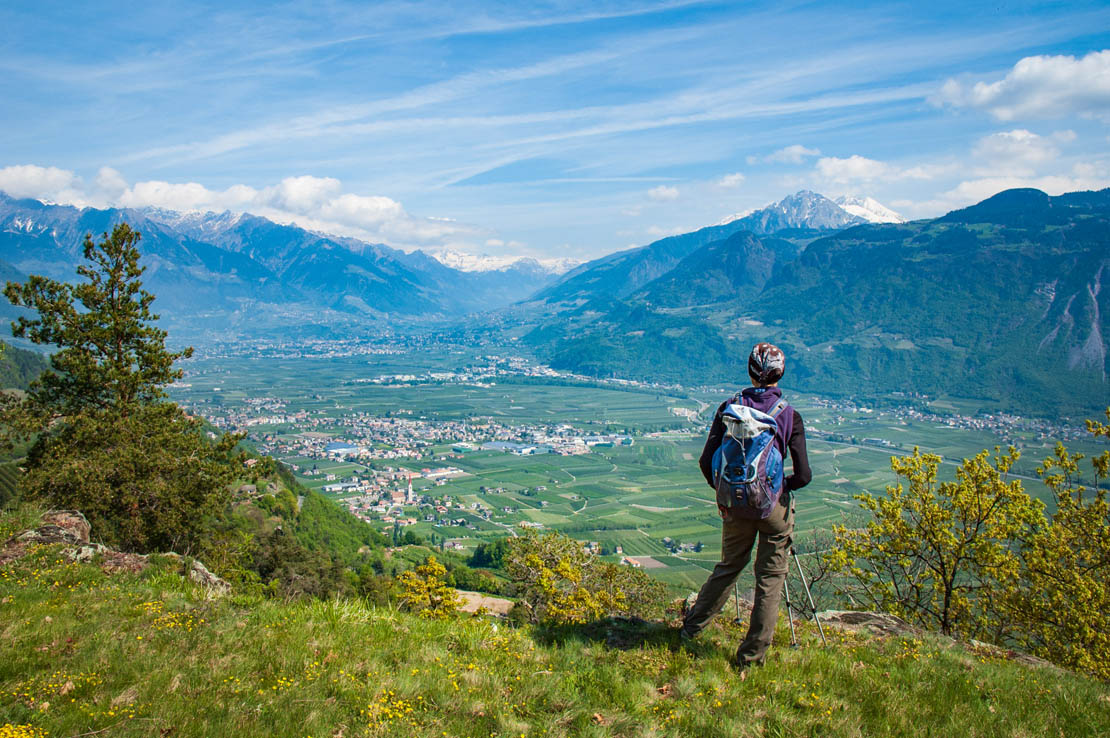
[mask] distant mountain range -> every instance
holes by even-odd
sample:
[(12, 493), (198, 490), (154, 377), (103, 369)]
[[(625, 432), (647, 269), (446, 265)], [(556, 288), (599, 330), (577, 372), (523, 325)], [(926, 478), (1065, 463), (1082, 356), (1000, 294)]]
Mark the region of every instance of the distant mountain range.
[[(781, 240), (788, 239), (793, 245), (788, 247), (776, 241), (777, 258), (794, 256), (805, 243), (836, 230), (870, 221), (848, 211), (830, 199), (810, 191), (801, 191), (766, 207), (690, 233), (665, 238), (645, 246), (614, 253), (584, 264), (569, 272), (559, 281), (536, 294), (532, 300), (550, 304), (581, 304), (623, 299), (676, 267), (682, 260), (706, 245), (726, 239), (735, 234), (745, 232), (758, 236), (778, 234)], [(899, 216), (873, 200), (857, 199), (875, 207), (874, 218), (883, 211), (900, 220)]]
[[(1110, 189), (1051, 197), (1037, 190), (1012, 190), (936, 219), (909, 222), (870, 198), (841, 198), (838, 203), (808, 190), (726, 222), (608, 255), (556, 275), (567, 264), (426, 254), (306, 231), (249, 214), (186, 214), (154, 210), (80, 209), (0, 196), (0, 279), (20, 280), (32, 272), (72, 280), (85, 233), (98, 235), (124, 219), (142, 233), (146, 286), (158, 297), (155, 307), (174, 334), (188, 341), (220, 331), (225, 336), (355, 335), (375, 327), (403, 331), (407, 322), (431, 320), (478, 330), (510, 328), (552, 365), (586, 374), (693, 383), (743, 383), (746, 351), (758, 339), (779, 342), (790, 356), (789, 386), (840, 394), (939, 393), (980, 397), (999, 407), (1023, 409), (1031, 403), (1090, 414), (1110, 404), (1107, 351), (1110, 263)], [(490, 315), (489, 322), (468, 318), (478, 311)]]
[[(522, 300), (574, 272), (578, 262), (564, 257), (546, 259), (476, 256), (453, 250), (408, 253), (383, 245), (312, 232), (247, 213), (185, 213), (156, 209), (82, 209), (11, 198), (0, 192), (0, 277), (15, 280), (34, 272), (64, 280), (73, 279), (86, 232), (98, 236), (124, 220), (141, 232), (147, 286), (158, 298), (157, 307), (169, 324), (179, 331), (276, 331), (295, 328), (348, 331), (359, 323), (404, 320), (453, 320), (472, 313), (496, 310)], [(653, 279), (697, 247), (742, 230), (765, 233), (787, 227), (817, 233), (863, 221), (816, 193), (803, 192), (729, 224), (644, 247), (648, 255), (671, 253), (669, 260), (640, 259), (646, 267), (633, 271), (619, 292), (621, 297)], [(625, 254), (604, 257), (624, 263)]]
[(486, 254), (475, 255), (452, 249), (443, 249), (430, 252), (431, 256), (446, 266), (463, 271), (499, 271), (515, 267), (553, 274), (560, 275), (580, 264), (581, 260), (567, 257), (546, 259), (537, 259), (530, 257), (508, 256), (493, 256)]
[[(1012, 190), (935, 220), (857, 225), (822, 233), (796, 226), (800, 223), (833, 225), (844, 220), (822, 196), (807, 192), (739, 219), (587, 263), (539, 292), (530, 304), (538, 318), (524, 340), (557, 367), (590, 374), (694, 383), (746, 383), (745, 361), (750, 345), (762, 339), (780, 343), (789, 354), (788, 386), (836, 394), (943, 393), (981, 398), (996, 406), (1017, 409), (1048, 405), (1040, 413), (1099, 412), (1110, 403), (1107, 350), (1110, 291), (1101, 284), (1110, 276), (1110, 189), (1051, 197), (1037, 190)], [(870, 213), (882, 212), (871, 203), (863, 204)]]
[(146, 286), (157, 296), (156, 309), (177, 329), (207, 331), (217, 327), (233, 332), (313, 325), (325, 327), (391, 318), (454, 319), (471, 312), (495, 309), (518, 301), (554, 280), (559, 272), (527, 259), (480, 271), (455, 269), (422, 252), (406, 253), (384, 245), (319, 234), (244, 213), (181, 213), (160, 210), (100, 209), (50, 205), (34, 200), (15, 200), (0, 192), (0, 276), (15, 280), (33, 272), (64, 280), (74, 279), (85, 233), (98, 236), (123, 220), (142, 233)]

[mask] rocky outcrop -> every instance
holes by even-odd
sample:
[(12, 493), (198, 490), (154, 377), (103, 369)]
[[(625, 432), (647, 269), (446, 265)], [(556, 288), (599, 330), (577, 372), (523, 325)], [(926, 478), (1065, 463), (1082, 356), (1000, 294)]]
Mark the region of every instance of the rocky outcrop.
[(49, 511), (43, 515), (41, 523), (36, 529), (24, 531), (13, 538), (19, 542), (27, 544), (38, 544), (42, 545), (59, 543), (74, 544), (88, 544), (91, 527), (84, 515), (78, 511), (66, 510)]
[(904, 635), (917, 635), (921, 633), (920, 629), (896, 616), (884, 613), (860, 611), (850, 611), (830, 610), (818, 613), (818, 617), (824, 626), (853, 632), (863, 632), (875, 635), (891, 636)]
[(176, 553), (154, 554), (148, 555), (116, 551), (98, 543), (90, 542), (91, 527), (84, 515), (78, 511), (66, 510), (58, 510), (45, 513), (38, 527), (14, 535), (0, 547), (0, 566), (22, 557), (34, 546), (64, 544), (60, 554), (73, 561), (84, 563), (97, 563), (105, 573), (139, 572), (151, 565), (154, 558), (177, 562), (183, 576), (204, 587), (212, 594), (219, 595), (227, 594), (231, 589), (230, 584), (214, 574), (200, 561), (182, 556)]
[(1029, 666), (1064, 671), (1059, 667), (1038, 657), (1022, 652), (975, 640), (963, 641), (919, 628), (896, 616), (884, 613), (860, 611), (835, 611), (831, 610), (817, 613), (824, 627), (884, 637), (893, 636), (907, 636), (918, 637), (928, 633), (931, 638), (947, 644), (949, 647), (962, 649), (976, 655), (1002, 660), (1014, 661)]

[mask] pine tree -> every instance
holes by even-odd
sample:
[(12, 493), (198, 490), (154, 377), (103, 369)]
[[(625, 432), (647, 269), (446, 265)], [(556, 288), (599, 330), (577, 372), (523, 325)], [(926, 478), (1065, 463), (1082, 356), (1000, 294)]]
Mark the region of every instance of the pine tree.
[(159, 318), (149, 310), (155, 296), (142, 289), (138, 233), (122, 222), (97, 245), (88, 234), (83, 245), (84, 258), (91, 263), (79, 266), (76, 272), (87, 281), (71, 285), (33, 274), (25, 284), (8, 283), (4, 293), (13, 304), (37, 311), (38, 318), (19, 317), (12, 327), (13, 336), (29, 338), (33, 343), (57, 346), (59, 350), (50, 358), (53, 371), (42, 375), (29, 391), (30, 407), (54, 418), (71, 416), (92, 409), (114, 408), (125, 415), (138, 404), (155, 402), (165, 397), (164, 387), (179, 378), (182, 372), (173, 366), (177, 360), (193, 355), (190, 347), (174, 354), (165, 348), (166, 332), (152, 325)]
[(200, 421), (185, 415), (177, 405), (166, 400), (165, 386), (181, 376), (174, 362), (191, 355), (191, 349), (171, 353), (165, 346), (166, 332), (153, 325), (158, 317), (150, 311), (154, 296), (142, 288), (138, 232), (120, 223), (97, 244), (87, 235), (83, 246), (87, 262), (76, 270), (83, 281), (72, 285), (35, 275), (22, 284), (8, 282), (4, 293), (13, 304), (35, 310), (37, 318), (20, 317), (12, 326), (13, 335), (56, 347), (49, 370), (33, 383), (24, 398), (6, 397), (0, 424), (8, 441), (33, 439), (20, 489), (27, 496), (58, 507), (82, 509), (104, 542), (129, 550), (174, 550), (195, 554), (204, 552), (205, 532), (224, 515), (230, 496), (229, 487), (242, 463), (234, 451), (239, 437), (226, 434), (214, 444), (205, 439)]

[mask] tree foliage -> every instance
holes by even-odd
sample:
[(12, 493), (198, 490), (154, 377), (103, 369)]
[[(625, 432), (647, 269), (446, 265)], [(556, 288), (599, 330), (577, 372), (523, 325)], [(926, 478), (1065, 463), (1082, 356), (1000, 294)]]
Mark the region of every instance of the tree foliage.
[[(1069, 452), (1062, 444), (1057, 444), (1054, 455), (1041, 464), (1039, 471), (1055, 498), (1056, 510), (1048, 524), (1036, 530), (1022, 546), (1023, 567), (1020, 586), (1012, 590), (1007, 598), (1011, 616), (1021, 632), (1024, 645), (1035, 653), (1056, 663), (1110, 680), (1110, 628), (1106, 622), (1110, 609), (1110, 502), (1105, 484), (1110, 476), (1110, 449), (1091, 459), (1093, 487), (1083, 486), (1081, 468), (1082, 454)], [(1088, 420), (1088, 429), (1095, 437), (1110, 438), (1110, 425)]]
[(164, 403), (136, 407), (126, 416), (112, 410), (74, 415), (42, 435), (29, 454), (21, 488), (30, 498), (47, 500), (52, 506), (83, 511), (101, 540), (122, 549), (141, 551), (178, 551), (203, 556), (206, 533), (223, 513), (231, 497), (229, 487), (235, 477), (235, 437), (227, 436), (214, 445), (200, 435), (197, 422), (184, 416), (176, 406)]
[(38, 318), (19, 317), (12, 326), (13, 336), (29, 338), (33, 343), (58, 346), (51, 358), (52, 372), (45, 373), (29, 388), (29, 408), (54, 417), (66, 417), (91, 410), (115, 409), (123, 415), (139, 405), (153, 403), (166, 397), (163, 387), (182, 376), (173, 363), (192, 354), (191, 347), (175, 353), (165, 350), (166, 333), (152, 324), (159, 318), (149, 310), (155, 296), (142, 289), (138, 233), (122, 222), (97, 245), (88, 234), (83, 245), (84, 257), (89, 263), (78, 267), (77, 272), (85, 281), (71, 285), (33, 274), (24, 284), (9, 282), (4, 293), (14, 305), (26, 307), (38, 313)]
[(9, 441), (33, 439), (21, 488), (28, 497), (42, 499), (52, 505), (82, 509), (103, 541), (124, 549), (143, 551), (170, 549), (202, 555), (206, 530), (225, 513), (230, 496), (229, 487), (242, 463), (235, 449), (239, 437), (225, 435), (215, 443), (208, 442), (199, 420), (187, 416), (174, 404), (166, 401), (164, 386), (182, 375), (173, 363), (191, 354), (191, 349), (171, 353), (165, 346), (166, 333), (153, 324), (157, 317), (150, 309), (154, 296), (142, 289), (138, 232), (120, 223), (97, 244), (87, 235), (84, 245), (85, 264), (77, 269), (84, 281), (71, 285), (35, 275), (22, 284), (8, 283), (4, 293), (12, 303), (36, 311), (37, 318), (20, 317), (12, 326), (14, 335), (57, 348), (50, 361), (52, 370), (36, 379), (23, 398), (7, 397), (1, 424)]
[(892, 469), (907, 482), (887, 487), (885, 495), (875, 496), (865, 493), (856, 497), (873, 518), (863, 528), (849, 529), (841, 525), (835, 528), (835, 548), (827, 555), (830, 565), (847, 575), (846, 592), (858, 602), (897, 615), (913, 623), (951, 635), (999, 640), (1007, 627), (992, 594), (1017, 581), (1021, 563), (1014, 544), (1043, 521), (1042, 505), (1025, 494), (1019, 482), (1005, 477), (1020, 455), (1013, 449), (993, 457), (985, 450), (957, 467), (955, 481), (938, 482), (937, 472), (941, 457), (916, 451), (911, 456), (891, 458)]
[(510, 548), (510, 542), (508, 538), (499, 538), (493, 541), (479, 544), (467, 562), (470, 567), (481, 568), (500, 569), (504, 567), (505, 558)]
[(414, 570), (402, 572), (397, 580), (400, 588), (399, 600), (402, 608), (417, 613), (422, 617), (433, 619), (443, 619), (454, 615), (460, 603), (455, 590), (446, 583), (447, 569), (432, 556), (428, 556), (424, 562)]
[(527, 535), (510, 540), (505, 565), (508, 575), (515, 582), (532, 621), (554, 624), (581, 624), (608, 615), (636, 616), (645, 617), (655, 614), (661, 609), (666, 594), (663, 584), (637, 569), (615, 565), (584, 551), (580, 542), (555, 532), (539, 535), (531, 531)]

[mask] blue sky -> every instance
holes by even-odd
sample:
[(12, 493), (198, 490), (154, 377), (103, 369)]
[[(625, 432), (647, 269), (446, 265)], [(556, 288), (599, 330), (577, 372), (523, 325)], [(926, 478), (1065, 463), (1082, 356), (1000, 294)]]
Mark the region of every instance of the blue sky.
[(0, 92), (0, 190), (74, 204), (241, 210), (406, 248), (587, 258), (716, 222), (807, 187), (829, 195), (868, 194), (910, 217), (934, 216), (1011, 186), (1037, 186), (1053, 193), (1110, 185), (1110, 7), (1104, 2), (977, 4), (971, 3), (722, 3), (674, 2), (470, 3), (133, 4), (6, 2), (0, 10)]

